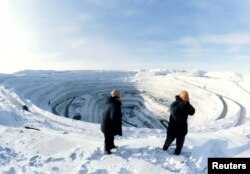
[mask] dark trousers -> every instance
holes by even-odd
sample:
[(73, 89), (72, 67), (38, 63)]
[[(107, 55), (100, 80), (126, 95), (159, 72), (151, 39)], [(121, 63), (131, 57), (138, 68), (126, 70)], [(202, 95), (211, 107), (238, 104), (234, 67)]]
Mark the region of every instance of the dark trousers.
[(107, 151), (111, 150), (112, 147), (114, 147), (114, 135), (106, 134), (104, 134), (105, 142), (104, 140), (104, 145), (105, 145), (104, 149)]
[(185, 136), (177, 136), (179, 137), (174, 136), (170, 136), (168, 135), (165, 141), (165, 142), (163, 147), (166, 151), (168, 148), (175, 139), (176, 139), (176, 145), (175, 154), (179, 155), (181, 151), (185, 140)]

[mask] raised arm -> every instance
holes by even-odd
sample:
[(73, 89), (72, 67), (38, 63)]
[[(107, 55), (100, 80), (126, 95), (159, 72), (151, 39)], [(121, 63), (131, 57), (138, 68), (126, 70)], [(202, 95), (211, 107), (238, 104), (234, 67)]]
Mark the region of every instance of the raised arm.
[(188, 114), (190, 115), (194, 115), (195, 111), (195, 109), (188, 101), (187, 105), (188, 103)]
[(171, 114), (175, 117), (179, 117), (178, 116), (182, 111), (184, 107), (184, 103), (180, 101), (176, 101), (172, 103), (170, 107)]

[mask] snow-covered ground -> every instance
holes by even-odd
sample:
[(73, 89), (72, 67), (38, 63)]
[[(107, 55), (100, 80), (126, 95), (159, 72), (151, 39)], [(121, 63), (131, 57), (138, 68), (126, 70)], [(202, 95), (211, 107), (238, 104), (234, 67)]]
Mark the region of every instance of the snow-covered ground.
[[(121, 174), (140, 173), (144, 174), (151, 173), (207, 173), (207, 157), (250, 157), (250, 76), (226, 72), (207, 72), (198, 70), (186, 71), (160, 69), (158, 70), (147, 70), (136, 72), (97, 71), (67, 71), (63, 72), (49, 71), (24, 71), (8, 75), (0, 73), (0, 172), (8, 174), (31, 173), (58, 173), (63, 174), (74, 173), (78, 174), (91, 173), (99, 174), (106, 173), (117, 173)], [(195, 115), (189, 118), (189, 132), (186, 138), (183, 150), (180, 156), (173, 155), (174, 145), (165, 153), (162, 148), (166, 135), (166, 129), (169, 117), (169, 107), (176, 95), (185, 88), (190, 94), (190, 102), (196, 109)], [(119, 147), (115, 150), (113, 155), (103, 155), (103, 136), (100, 130), (100, 122), (106, 97), (113, 88), (120, 88), (122, 93), (123, 131), (123, 137), (116, 137), (115, 142)], [(22, 109), (24, 105), (28, 106), (29, 112)], [(24, 127), (35, 128), (28, 129)]]

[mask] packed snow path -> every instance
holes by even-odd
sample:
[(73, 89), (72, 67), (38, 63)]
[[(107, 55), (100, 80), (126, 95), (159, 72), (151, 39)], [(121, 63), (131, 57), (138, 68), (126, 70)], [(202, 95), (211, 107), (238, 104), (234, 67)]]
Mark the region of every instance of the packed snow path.
[[(1, 173), (82, 173), (153, 173), (207, 173), (207, 157), (250, 157), (249, 93), (250, 79), (233, 74), (206, 73), (177, 71), (157, 72), (153, 71), (137, 72), (78, 71), (74, 72), (32, 71), (26, 71), (7, 76), (0, 76), (1, 85), (0, 96), (0, 169)], [(171, 146), (167, 152), (162, 151), (162, 146), (165, 140), (167, 123), (169, 115), (169, 107), (175, 96), (183, 89), (190, 91), (190, 101), (196, 108), (195, 116), (189, 118), (189, 132), (181, 156), (173, 156), (175, 145)], [(103, 155), (103, 136), (100, 130), (100, 125), (95, 123), (100, 123), (105, 99), (113, 88), (119, 88), (122, 92), (122, 106), (124, 130), (123, 137), (117, 137), (115, 141), (119, 148), (113, 151), (114, 155), (107, 156)], [(28, 105), (30, 112), (22, 111), (22, 105)], [(36, 129), (25, 129), (27, 127)], [(78, 121), (73, 119), (82, 119)], [(65, 118), (60, 116), (70, 117)]]

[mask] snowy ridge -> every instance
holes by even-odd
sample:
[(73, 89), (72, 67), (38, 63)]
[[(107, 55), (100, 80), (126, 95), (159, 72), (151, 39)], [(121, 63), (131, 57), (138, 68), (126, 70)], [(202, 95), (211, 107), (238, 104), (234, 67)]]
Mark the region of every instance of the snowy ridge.
[[(249, 92), (250, 80), (244, 76), (240, 78), (223, 78), (222, 74), (212, 76), (205, 72), (198, 70), (192, 72), (167, 70), (160, 70), (155, 73), (151, 71), (131, 72), (85, 71), (69, 71), (65, 72), (45, 71), (25, 71), (5, 77), (0, 76), (1, 85), (0, 92), (0, 173), (16, 174), (23, 173), (75, 173), (79, 174), (88, 173), (175, 173), (207, 173), (207, 157), (249, 157), (250, 153)], [(195, 116), (189, 118), (189, 133), (186, 138), (182, 154), (178, 156), (173, 156), (174, 146), (171, 146), (168, 152), (161, 151), (165, 139), (167, 122), (169, 115), (169, 107), (175, 96), (183, 89), (187, 89), (190, 94), (190, 101), (196, 108)], [(99, 123), (101, 119), (103, 105), (105, 104), (106, 97), (113, 88), (118, 88), (122, 90), (123, 137), (117, 137), (115, 141), (119, 148), (113, 151), (114, 155), (107, 156), (103, 155), (103, 136), (101, 132)], [(29, 112), (22, 110), (23, 104), (28, 106)], [(66, 117), (84, 120), (82, 121), (65, 118)], [(25, 129), (25, 127), (34, 128), (36, 129)]]

